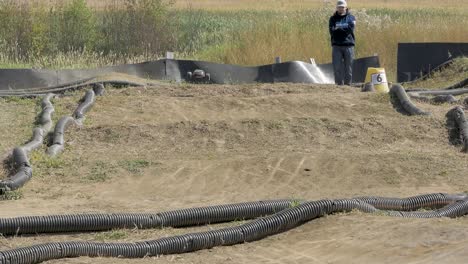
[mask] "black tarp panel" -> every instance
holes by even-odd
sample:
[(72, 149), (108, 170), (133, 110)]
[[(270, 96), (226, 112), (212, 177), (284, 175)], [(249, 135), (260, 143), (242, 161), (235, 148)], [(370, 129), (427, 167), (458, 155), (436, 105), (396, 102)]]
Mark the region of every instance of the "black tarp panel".
[[(72, 70), (60, 70), (12, 69), (0, 69), (0, 90), (9, 90), (43, 87), (52, 87), (80, 81), (113, 73), (122, 73), (145, 79), (181, 81), (187, 79), (187, 72), (192, 72), (197, 69), (201, 69), (210, 74), (212, 82), (221, 84), (228, 83), (253, 83), (257, 82), (264, 83), (284, 82), (303, 83), (333, 83), (333, 72), (331, 64), (322, 64), (318, 65), (297, 61), (251, 67), (214, 63), (201, 61), (161, 59), (162, 60), (133, 64), (113, 66), (94, 69)], [(363, 82), (367, 71), (367, 67), (380, 67), (378, 57), (368, 57), (355, 60), (353, 82)]]
[(429, 73), (433, 69), (447, 61), (455, 57), (468, 56), (468, 43), (398, 43), (397, 68), (397, 82), (406, 82), (415, 80)]

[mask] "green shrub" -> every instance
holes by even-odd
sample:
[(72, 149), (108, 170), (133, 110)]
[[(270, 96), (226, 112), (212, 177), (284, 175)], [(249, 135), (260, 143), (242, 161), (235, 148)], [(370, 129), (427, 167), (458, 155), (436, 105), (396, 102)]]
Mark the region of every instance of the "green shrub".
[(93, 49), (97, 38), (96, 21), (93, 13), (87, 5), (85, 0), (73, 0), (72, 2), (64, 6), (63, 10), (59, 9), (60, 16), (60, 25), (56, 27), (60, 27), (59, 36), (57, 36), (58, 46), (60, 51), (65, 52), (76, 50), (81, 51), (87, 48), (91, 50)]

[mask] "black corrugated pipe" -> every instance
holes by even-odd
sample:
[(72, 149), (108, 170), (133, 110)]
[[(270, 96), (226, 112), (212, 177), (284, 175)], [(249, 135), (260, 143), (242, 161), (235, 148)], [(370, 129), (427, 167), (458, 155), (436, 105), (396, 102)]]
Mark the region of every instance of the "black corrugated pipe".
[(47, 153), (51, 156), (55, 156), (62, 152), (64, 148), (64, 134), (67, 128), (72, 125), (76, 124), (80, 125), (84, 118), (84, 114), (92, 107), (95, 102), (95, 94), (94, 89), (98, 90), (100, 94), (104, 94), (104, 89), (103, 84), (96, 86), (86, 92), (80, 103), (74, 112), (73, 116), (64, 116), (58, 121), (54, 131), (52, 145), (48, 147)]
[(42, 146), (44, 140), (44, 136), (52, 129), (53, 123), (51, 117), (55, 110), (50, 100), (56, 95), (53, 94), (48, 94), (44, 96), (41, 102), (42, 111), (37, 118), (37, 123), (39, 126), (33, 130), (33, 136), (31, 140), (22, 147), (27, 154), (36, 149)]
[(464, 198), (453, 203), (447, 205), (439, 209), (434, 210), (430, 211), (386, 211), (386, 215), (392, 216), (408, 218), (436, 218), (445, 217), (454, 218), (464, 216), (468, 214), (468, 198)]
[(395, 84), (391, 86), (390, 92), (398, 101), (401, 106), (405, 111), (407, 113), (410, 115), (430, 115), (430, 113), (422, 110), (417, 107), (412, 103), (405, 90), (400, 84)]
[(467, 198), (466, 194), (456, 194), (436, 193), (431, 194), (426, 194), (402, 199), (400, 198), (376, 197), (359, 197), (355, 198), (365, 202), (373, 206), (378, 209), (383, 210), (410, 211), (414, 211), (420, 209), (437, 209)]
[(427, 96), (420, 95), (419, 93), (409, 92), (407, 92), (408, 96), (412, 99), (414, 99), (433, 104), (440, 104), (447, 103), (451, 104), (458, 103), (458, 100), (452, 95), (439, 95), (431, 97)]
[(15, 174), (7, 179), (0, 182), (0, 193), (4, 193), (7, 191), (12, 191), (21, 187), (32, 178), (32, 168), (29, 161), (28, 156), (29, 153), (34, 150), (41, 147), (44, 139), (44, 135), (51, 129), (52, 125), (51, 115), (54, 111), (54, 107), (50, 101), (54, 94), (48, 94), (42, 99), (41, 104), (42, 110), (37, 119), (38, 127), (33, 130), (33, 135), (31, 140), (23, 146), (15, 148), (11, 156), (13, 163), (13, 167), (15, 171)]
[(94, 84), (93, 85), (93, 89), (94, 91), (96, 96), (103, 96), (105, 92), (105, 87), (103, 83), (96, 83)]
[[(0, 252), (0, 263), (32, 264), (49, 260), (83, 256), (94, 257), (109, 257), (140, 258), (150, 256), (185, 253), (218, 246), (231, 245), (258, 240), (271, 235), (286, 231), (318, 217), (328, 214), (339, 212), (348, 212), (355, 209), (369, 213), (381, 211), (360, 199), (342, 199), (340, 200), (322, 200), (302, 203), (294, 207), (285, 209), (275, 214), (264, 217), (239, 226), (188, 234), (133, 243), (106, 243), (84, 242), (60, 242), (32, 246)], [(456, 217), (466, 215), (468, 211), (468, 200), (465, 195), (446, 196), (442, 195), (424, 196), (413, 197), (413, 203), (431, 204), (439, 199), (443, 200), (450, 199), (456, 200), (454, 202), (434, 211), (418, 212), (396, 211), (384, 211), (388, 216), (421, 218), (442, 217)], [(382, 206), (394, 207), (393, 198), (388, 205), (383, 201)]]
[(296, 200), (273, 200), (271, 201), (262, 201), (194, 208), (157, 213), (122, 213), (100, 214), (63, 215), (41, 216), (34, 216), (11, 218), (0, 218), (0, 234), (5, 235), (28, 234), (63, 232), (77, 232), (110, 230), (120, 228), (137, 228), (141, 229), (190, 226), (231, 221), (255, 218), (276, 213), (292, 206), (296, 203)]
[(434, 96), (431, 100), (431, 103), (437, 104), (448, 103), (452, 103), (450, 104), (456, 103), (459, 101), (452, 95), (436, 95), (438, 96)]
[(24, 145), (22, 146), (23, 150), (27, 153), (29, 153), (34, 150), (42, 146), (43, 143), (45, 130), (42, 128), (34, 128), (33, 133), (33, 135), (30, 141)]
[(52, 130), (53, 124), (51, 117), (55, 110), (51, 102), (51, 99), (55, 97), (55, 94), (50, 93), (45, 96), (44, 97), (41, 103), (42, 111), (39, 116), (37, 121), (38, 123), (44, 131), (44, 135), (45, 134)]
[(73, 117), (71, 116), (64, 116), (58, 121), (54, 131), (52, 145), (48, 148), (47, 153), (51, 156), (55, 156), (62, 152), (64, 148), (64, 133), (68, 127), (74, 124), (81, 125), (84, 118), (84, 114), (94, 105), (95, 101), (95, 89), (101, 96), (105, 92), (103, 83), (96, 83), (93, 87), (93, 89), (88, 90), (80, 101), (81, 102), (73, 113)]
[(464, 94), (468, 93), (468, 88), (457, 88), (459, 89), (455, 89), (445, 90), (446, 89), (440, 90), (422, 90), (418, 91), (414, 90), (408, 93), (412, 94), (423, 95), (435, 95), (433, 96), (440, 95), (450, 95), (455, 96)]
[(357, 200), (349, 201), (337, 201), (323, 200), (325, 201), (308, 202), (289, 209), (284, 210), (274, 215), (265, 217), (240, 226), (184, 235), (134, 243), (100, 243), (78, 242), (53, 243), (0, 252), (0, 263), (37, 263), (48, 260), (69, 257), (89, 256), (137, 258), (167, 254), (181, 253), (210, 248), (223, 245), (231, 245), (241, 243), (248, 241), (254, 241), (292, 228), (304, 222), (334, 211), (341, 211), (350, 210), (360, 206), (365, 210), (374, 211), (371, 207), (362, 202)]
[(459, 106), (456, 106), (449, 111), (446, 115), (447, 119), (447, 124), (452, 143), (456, 143), (461, 142), (463, 145), (462, 152), (468, 152), (468, 124), (464, 112), (463, 108)]
[(47, 150), (47, 154), (51, 156), (55, 156), (59, 154), (64, 148), (64, 134), (66, 129), (70, 126), (76, 123), (74, 118), (70, 116), (63, 116), (57, 123), (54, 130), (52, 144)]
[[(179, 227), (204, 224), (218, 222), (231, 221), (235, 219), (248, 219), (277, 212), (286, 208), (296, 200), (281, 200), (277, 201), (264, 201), (227, 205), (223, 205), (180, 210), (158, 213), (140, 213), (92, 214), (70, 215), (35, 216), (12, 218), (0, 218), (0, 233), (4, 235), (19, 234), (58, 232), (100, 231), (121, 228), (138, 228)], [(437, 209), (466, 198), (466, 195), (455, 195), (440, 193), (433, 193), (401, 199), (397, 198), (375, 197), (360, 197), (354, 198), (381, 210), (414, 211), (422, 208), (429, 209)]]
[(84, 118), (84, 114), (89, 111), (94, 104), (95, 100), (95, 94), (93, 89), (87, 90), (84, 96), (81, 101), (82, 101), (76, 109), (73, 114), (73, 116), (77, 121), (78, 122)]
[(0, 181), (0, 193), (2, 194), (8, 191), (12, 191), (17, 189), (23, 186), (27, 182), (31, 179), (32, 175), (32, 169), (26, 152), (20, 147), (18, 147), (13, 150), (12, 156), (13, 166), (16, 172), (14, 175), (5, 180)]

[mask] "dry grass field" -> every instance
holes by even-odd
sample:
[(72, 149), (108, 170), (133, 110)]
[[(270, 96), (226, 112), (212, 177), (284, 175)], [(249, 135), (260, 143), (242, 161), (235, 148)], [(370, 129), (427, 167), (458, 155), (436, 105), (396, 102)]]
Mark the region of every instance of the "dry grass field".
[[(297, 0), (287, 1), (271, 0), (249, 1), (245, 0), (235, 1), (228, 0), (220, 1), (203, 0), (195, 1), (180, 0), (174, 1), (79, 0), (61, 1), (17, 1), (7, 0), (0, 3), (0, 67), (71, 68), (81, 68), (158, 59), (169, 50), (175, 52), (177, 58), (202, 60), (241, 65), (258, 65), (272, 63), (278, 55), (284, 60), (298, 60), (307, 61), (312, 57), (319, 63), (331, 62), (331, 50), (328, 29), (328, 19), (334, 10), (334, 1), (309, 1)], [(468, 5), (460, 5), (460, 1), (450, 0), (441, 1), (429, 0), (406, 1), (402, 0), (350, 0), (349, 4), (358, 22), (356, 30), (356, 57), (363, 57), (378, 54), (390, 80), (394, 80), (396, 75), (397, 43), (402, 42), (468, 42)]]
[[(319, 7), (325, 4), (335, 3), (335, 0), (261, 0), (257, 1), (249, 0), (173, 0), (174, 7), (180, 9), (184, 9), (188, 8), (208, 10), (268, 10), (295, 10), (315, 8)], [(418, 8), (424, 8), (428, 7), (438, 9), (443, 9), (447, 8), (458, 9), (463, 7), (460, 1), (454, 0), (414, 0), (410, 1), (398, 0), (350, 0), (349, 3), (352, 8), (388, 8), (395, 9)], [(110, 5), (123, 4), (126, 0), (87, 0), (87, 3), (91, 6), (99, 8), (104, 8)], [(39, 1), (43, 2), (48, 0), (28, 0), (31, 1)], [(53, 0), (49, 0), (49, 3), (53, 3)]]
[[(219, 1), (211, 0), (197, 0), (193, 1), (187, 0), (175, 0), (175, 8), (190, 8), (210, 10), (249, 10), (253, 9), (260, 10), (295, 10), (315, 8), (319, 7), (325, 4), (335, 4), (335, 0), (293, 0), (289, 1), (285, 0), (262, 0), (258, 1), (246, 0), (223, 0)], [(461, 8), (460, 1), (450, 0), (439, 1), (435, 0), (415, 0), (411, 1), (393, 0), (350, 0), (348, 2), (351, 8), (388, 8), (395, 9), (418, 8), (424, 7), (439, 8)], [(89, 2), (91, 3), (96, 1), (90, 0)]]

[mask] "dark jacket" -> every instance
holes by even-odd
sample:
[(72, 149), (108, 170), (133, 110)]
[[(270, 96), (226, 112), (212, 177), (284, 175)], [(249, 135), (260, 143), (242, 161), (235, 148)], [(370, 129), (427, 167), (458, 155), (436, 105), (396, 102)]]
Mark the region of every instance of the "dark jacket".
[(345, 15), (341, 16), (336, 12), (333, 16), (330, 17), (329, 24), (329, 31), (331, 36), (331, 40), (332, 46), (355, 46), (355, 38), (354, 33), (355, 25), (356, 21), (354, 16), (347, 11)]

